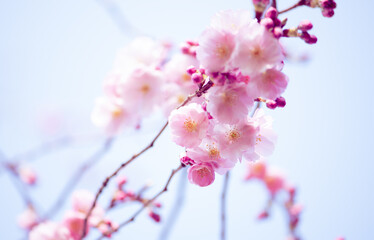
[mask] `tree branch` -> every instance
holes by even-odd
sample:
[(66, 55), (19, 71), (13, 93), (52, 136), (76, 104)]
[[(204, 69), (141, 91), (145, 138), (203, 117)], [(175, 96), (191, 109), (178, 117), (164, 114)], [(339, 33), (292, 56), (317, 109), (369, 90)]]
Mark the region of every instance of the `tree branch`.
[(59, 209), (60, 209), (67, 198), (66, 198), (69, 193), (73, 190), (80, 180), (81, 178), (87, 170), (94, 166), (110, 149), (114, 140), (114, 138), (108, 138), (104, 143), (101, 148), (86, 160), (84, 162), (76, 171), (75, 173), (66, 184), (65, 186), (59, 195), (55, 202), (46, 213), (43, 219), (47, 219), (53, 217), (53, 215), (57, 213)]
[[(118, 228), (116, 230), (112, 230), (109, 234), (111, 234), (120, 230), (120, 228), (121, 228), (134, 221), (135, 221), (136, 217), (147, 207), (153, 202), (160, 196), (165, 192), (168, 191), (168, 187), (171, 181), (175, 174), (181, 170), (184, 167), (181, 163), (178, 168), (172, 170), (172, 171), (166, 183), (160, 192), (157, 193), (154, 197), (149, 200), (130, 218), (126, 221), (120, 224)], [(97, 239), (102, 239), (105, 237), (103, 234), (102, 236)]]
[[(94, 202), (93, 203), (85, 218), (81, 238), (82, 240), (85, 236), (88, 219), (90, 216), (97, 203), (99, 197), (102, 193), (104, 189), (112, 178), (116, 176), (119, 172), (121, 170), (148, 150), (153, 147), (153, 146), (156, 141), (164, 131), (168, 125), (168, 121), (167, 121), (158, 133), (148, 145), (139, 152), (131, 157), (130, 159), (120, 165), (112, 174), (107, 177), (106, 177), (98, 191), (95, 196)], [(189, 95), (181, 105), (176, 108), (177, 109), (178, 109), (184, 106), (189, 102), (195, 97), (199, 97), (207, 91), (213, 84), (214, 83), (210, 80), (208, 78), (205, 84), (200, 86), (199, 90), (198, 90), (193, 94)]]
[(221, 240), (225, 240), (226, 238), (226, 196), (228, 187), (229, 177), (229, 170), (225, 175), (224, 183), (222, 192), (221, 197)]

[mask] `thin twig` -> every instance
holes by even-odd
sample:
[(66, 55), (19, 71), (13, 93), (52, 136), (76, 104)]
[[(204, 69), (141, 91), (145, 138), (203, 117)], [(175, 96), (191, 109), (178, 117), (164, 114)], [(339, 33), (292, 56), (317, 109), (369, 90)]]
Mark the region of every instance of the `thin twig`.
[(272, 0), (272, 8), (273, 6), (276, 10), (277, 9), (277, 5), (276, 0)]
[(23, 181), (21, 180), (18, 172), (15, 165), (12, 164), (7, 162), (7, 159), (5, 155), (0, 151), (0, 162), (4, 167), (10, 174), (11, 175), (11, 179), (14, 185), (25, 204), (26, 205), (36, 210), (35, 205), (30, 195), (29, 195), (27, 187)]
[[(135, 221), (136, 217), (153, 202), (160, 196), (165, 192), (168, 191), (168, 187), (171, 181), (175, 174), (181, 170), (184, 167), (181, 163), (178, 168), (172, 170), (172, 171), (166, 183), (160, 192), (157, 193), (154, 197), (149, 200), (136, 212), (135, 212), (133, 216), (131, 217), (126, 221), (120, 224), (118, 228), (114, 230), (110, 231), (110, 234), (117, 232), (123, 227), (132, 222)], [(101, 239), (106, 236), (103, 235), (97, 239)]]
[[(90, 209), (85, 218), (81, 238), (82, 240), (85, 236), (87, 225), (87, 221), (96, 205), (99, 197), (102, 193), (104, 189), (112, 178), (116, 176), (119, 172), (121, 170), (149, 149), (153, 147), (156, 141), (164, 131), (168, 125), (168, 121), (167, 121), (158, 133), (148, 145), (139, 152), (131, 157), (130, 159), (120, 165), (112, 174), (107, 177), (106, 177), (98, 191), (95, 196), (94, 202), (92, 204)], [(212, 83), (209, 79), (208, 83), (203, 86), (197, 91), (193, 94), (188, 96), (186, 100), (178, 107), (175, 109), (178, 109), (184, 106), (189, 102), (196, 96), (200, 96), (207, 91), (208, 88), (212, 86)]]
[(101, 148), (86, 160), (84, 162), (76, 171), (75, 173), (66, 184), (65, 186), (59, 195), (59, 196), (55, 202), (49, 210), (48, 210), (43, 219), (48, 219), (54, 216), (62, 206), (67, 198), (66, 196), (73, 190), (78, 183), (81, 178), (87, 170), (94, 166), (110, 149), (112, 145), (114, 139), (112, 138), (108, 138), (104, 143)]
[(159, 237), (159, 240), (167, 240), (169, 236), (170, 232), (177, 220), (180, 215), (181, 210), (184, 204), (185, 199), (185, 195), (187, 179), (187, 170), (183, 169), (181, 174), (177, 191), (177, 196), (175, 200), (169, 216), (167, 220), (164, 225), (164, 228), (163, 228)]
[(225, 240), (226, 238), (226, 196), (228, 187), (229, 175), (229, 170), (225, 175), (224, 183), (222, 192), (221, 197), (221, 240)]
[(278, 14), (282, 14), (287, 12), (300, 6), (306, 5), (305, 4), (305, 0), (300, 0), (300, 1), (288, 8), (279, 12)]

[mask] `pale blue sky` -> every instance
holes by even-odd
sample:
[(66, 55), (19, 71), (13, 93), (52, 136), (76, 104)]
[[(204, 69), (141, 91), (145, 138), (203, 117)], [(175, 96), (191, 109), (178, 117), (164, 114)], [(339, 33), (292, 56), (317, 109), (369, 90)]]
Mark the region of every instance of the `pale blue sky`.
[[(300, 231), (305, 240), (332, 240), (341, 235), (353, 240), (366, 240), (374, 239), (373, 175), (374, 171), (373, 154), (373, 126), (372, 93), (374, 86), (372, 79), (373, 32), (370, 19), (374, 5), (372, 1), (338, 1), (336, 15), (331, 19), (323, 18), (318, 9), (301, 8), (287, 15), (290, 25), (296, 25), (300, 20), (311, 19), (315, 27), (312, 31), (320, 39), (314, 47), (297, 40), (286, 41), (285, 45), (297, 54), (309, 53), (312, 59), (308, 64), (286, 63), (285, 72), (291, 79), (286, 93), (287, 105), (283, 110), (269, 111), (275, 118), (274, 126), (279, 136), (275, 152), (268, 162), (284, 169), (289, 178), (300, 190), (297, 198), (305, 207), (300, 226)], [(112, 64), (117, 50), (126, 44), (138, 31), (161, 39), (169, 39), (177, 42), (196, 38), (209, 22), (210, 18), (216, 11), (226, 9), (251, 8), (249, 0), (219, 1), (179, 1), (161, 0), (115, 1), (128, 21), (136, 30), (132, 31), (124, 24), (120, 28), (99, 1), (72, 1), (28, 0), (10, 1), (0, 0), (0, 148), (6, 155), (11, 156), (33, 147), (49, 138), (40, 130), (40, 121), (47, 111), (63, 118), (59, 134), (70, 133), (85, 134), (99, 132), (92, 125), (89, 118), (95, 97), (101, 94), (102, 81)], [(235, 167), (230, 184), (228, 204), (228, 239), (282, 240), (286, 235), (286, 223), (282, 211), (275, 207), (272, 219), (259, 223), (254, 219), (265, 203), (266, 195), (261, 186), (254, 183), (243, 183), (244, 166)], [(189, 185), (184, 209), (180, 219), (175, 226), (170, 239), (219, 239), (219, 196), (222, 185), (222, 177), (218, 176), (213, 186), (204, 189)], [(32, 163), (40, 175), (40, 183), (34, 195), (42, 209), (48, 208), (66, 179), (79, 162), (97, 149), (100, 141), (79, 143), (71, 148), (51, 154)], [(156, 147), (123, 172), (130, 178), (130, 186), (136, 189), (148, 179), (152, 179), (155, 185), (149, 193), (156, 192), (163, 185), (171, 169), (177, 165), (179, 150), (170, 140), (168, 132), (161, 137)], [(136, 149), (143, 147), (163, 123), (159, 115), (145, 122), (140, 134), (128, 131), (115, 143), (113, 151), (97, 166), (84, 177), (78, 187), (95, 191), (104, 177)], [(15, 216), (21, 212), (23, 206), (7, 175), (0, 174), (0, 239), (18, 239), (23, 235), (15, 223)], [(144, 214), (135, 223), (130, 225), (113, 239), (156, 239), (161, 228)], [(170, 191), (159, 200), (166, 206), (159, 212), (166, 217), (175, 193), (174, 183)], [(124, 207), (117, 212), (115, 218), (119, 221), (126, 220), (137, 207)], [(280, 10), (295, 2), (287, 0), (278, 0)]]

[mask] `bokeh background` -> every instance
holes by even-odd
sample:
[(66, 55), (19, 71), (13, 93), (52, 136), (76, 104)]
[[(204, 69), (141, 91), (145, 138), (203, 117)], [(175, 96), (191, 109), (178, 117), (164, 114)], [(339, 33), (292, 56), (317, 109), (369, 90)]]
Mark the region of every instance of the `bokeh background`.
[[(90, 121), (90, 114), (96, 97), (102, 93), (102, 82), (112, 65), (117, 51), (137, 35), (142, 34), (179, 43), (187, 39), (197, 39), (215, 12), (225, 9), (253, 9), (249, 0), (159, 1), (82, 0), (78, 1), (24, 0), (10, 1), (0, 0), (0, 150), (8, 157), (13, 157), (43, 143), (66, 135), (76, 137), (76, 141), (68, 147), (57, 149), (27, 163), (38, 172), (39, 181), (32, 194), (41, 210), (48, 209), (69, 177), (81, 162), (99, 149), (105, 139)], [(286, 108), (268, 112), (275, 118), (274, 127), (279, 136), (275, 152), (269, 160), (270, 164), (279, 167), (299, 190), (297, 200), (305, 206), (299, 230), (304, 240), (331, 240), (343, 235), (350, 240), (374, 240), (373, 147), (373, 117), (372, 98), (374, 86), (372, 76), (373, 35), (371, 16), (374, 5), (373, 1), (338, 1), (336, 15), (330, 19), (322, 17), (320, 10), (303, 7), (288, 13), (289, 26), (296, 25), (303, 19), (310, 19), (316, 27), (311, 31), (320, 39), (316, 45), (310, 46), (297, 39), (285, 41), (285, 46), (295, 58), (307, 54), (310, 60), (306, 63), (294, 61), (287, 62), (284, 70), (291, 80), (285, 95), (287, 101)], [(267, 195), (262, 184), (244, 182), (245, 164), (237, 166), (231, 175), (228, 199), (228, 239), (273, 239), (284, 239), (287, 234), (285, 214), (280, 208), (274, 206), (270, 220), (260, 222), (255, 219), (266, 203)], [(218, 176), (214, 184), (206, 189), (188, 184), (180, 217), (174, 225), (169, 239), (219, 239), (219, 200), (224, 177)], [(119, 164), (148, 143), (164, 122), (162, 116), (157, 114), (144, 121), (141, 131), (128, 130), (119, 136), (110, 152), (82, 178), (77, 188), (96, 191), (105, 177)], [(169, 140), (170, 134), (166, 132), (155, 147), (121, 173), (129, 177), (129, 187), (137, 190), (146, 182), (153, 181), (153, 186), (147, 193), (150, 197), (162, 187), (172, 168), (178, 165), (179, 148)], [(9, 174), (0, 169), (0, 239), (20, 239), (25, 235), (16, 225), (16, 216), (24, 210), (24, 205), (12, 183)], [(155, 223), (144, 213), (132, 224), (124, 229), (112, 239), (157, 239), (164, 225)], [(180, 178), (176, 177), (168, 192), (159, 199), (164, 205), (160, 212), (165, 220), (173, 204)], [(112, 218), (120, 222), (127, 219), (139, 206), (132, 205), (119, 208)], [(297, 1), (278, 0), (279, 9), (284, 9)], [(102, 200), (104, 205), (111, 191), (107, 190)], [(70, 208), (69, 195), (64, 208)], [(62, 219), (63, 211), (55, 219)]]

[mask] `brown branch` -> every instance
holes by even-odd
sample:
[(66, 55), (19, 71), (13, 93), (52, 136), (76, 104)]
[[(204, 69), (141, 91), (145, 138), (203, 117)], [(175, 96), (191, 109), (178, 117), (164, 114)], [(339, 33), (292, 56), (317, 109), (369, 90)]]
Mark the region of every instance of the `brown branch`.
[(225, 175), (224, 183), (222, 192), (221, 197), (221, 240), (225, 240), (226, 238), (226, 196), (228, 187), (229, 175), (229, 170)]
[(272, 0), (272, 8), (273, 6), (276, 10), (277, 9), (277, 5), (276, 0)]
[[(175, 174), (181, 170), (184, 167), (181, 163), (178, 168), (172, 170), (172, 171), (166, 183), (160, 192), (159, 192), (152, 198), (145, 203), (144, 204), (137, 212), (135, 212), (133, 216), (126, 221), (120, 224), (118, 228), (109, 232), (109, 234), (111, 234), (120, 230), (120, 228), (121, 228), (134, 221), (135, 221), (136, 217), (153, 202), (160, 196), (165, 192), (168, 191), (168, 187), (171, 181)], [(106, 235), (102, 235), (102, 236), (97, 239), (103, 239), (105, 236)]]
[(287, 12), (300, 6), (306, 5), (305, 4), (305, 0), (300, 0), (300, 1), (288, 8), (279, 12), (278, 14), (282, 14)]
[(101, 148), (86, 160), (84, 162), (76, 171), (75, 173), (66, 184), (65, 186), (59, 195), (55, 202), (46, 213), (43, 219), (48, 219), (52, 217), (57, 213), (64, 203), (68, 194), (73, 190), (80, 180), (84, 173), (96, 164), (111, 148), (112, 144), (114, 140), (113, 138), (108, 138), (104, 143)]
[[(168, 125), (168, 121), (167, 121), (158, 133), (148, 145), (139, 152), (131, 157), (130, 159), (123, 163), (110, 175), (106, 177), (98, 191), (95, 196), (95, 199), (84, 220), (83, 230), (82, 232), (81, 239), (84, 239), (87, 227), (88, 218), (89, 218), (91, 214), (97, 203), (98, 199), (109, 182), (109, 181), (119, 173), (119, 171), (126, 167), (129, 164), (136, 159), (141, 155), (148, 150), (153, 147), (153, 146), (156, 141), (164, 131)], [(189, 102), (195, 97), (199, 97), (205, 93), (209, 88), (213, 86), (213, 82), (208, 78), (207, 77), (205, 84), (202, 84), (197, 91), (193, 94), (189, 95), (181, 105), (176, 108), (177, 109), (178, 109), (184, 106)]]

